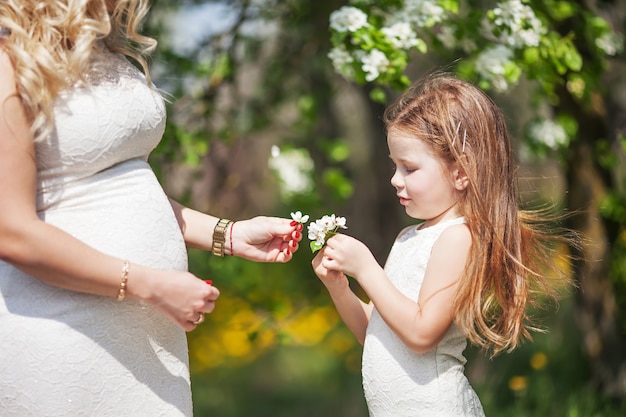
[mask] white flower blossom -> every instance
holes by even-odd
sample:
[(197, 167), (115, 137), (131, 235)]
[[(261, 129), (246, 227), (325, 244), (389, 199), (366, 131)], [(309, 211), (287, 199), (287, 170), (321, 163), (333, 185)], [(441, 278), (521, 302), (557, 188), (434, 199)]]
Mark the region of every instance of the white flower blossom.
[(354, 32), (367, 25), (367, 14), (357, 8), (349, 6), (344, 6), (339, 9), (331, 13), (329, 20), (331, 29), (332, 29), (338, 32)]
[(407, 22), (398, 22), (389, 27), (382, 28), (383, 33), (396, 48), (401, 49), (409, 49), (415, 46), (419, 43), (415, 33)]
[(623, 51), (624, 41), (622, 35), (612, 32), (610, 33), (606, 33), (596, 39), (595, 42), (596, 46), (600, 49), (606, 54), (610, 56), (614, 56)]
[(316, 222), (313, 222), (308, 225), (307, 231), (308, 229), (308, 239), (322, 245), (325, 243), (326, 233), (324, 227)]
[(542, 143), (551, 149), (555, 150), (568, 145), (569, 139), (567, 134), (562, 126), (554, 121), (549, 119), (543, 119), (543, 120), (532, 123), (529, 128), (529, 135), (532, 140), (539, 143)]
[(292, 219), (298, 223), (306, 223), (309, 219), (309, 215), (303, 215), (301, 211), (297, 211), (295, 212), (291, 212), (290, 214)]
[(455, 49), (457, 42), (455, 34), (455, 29), (450, 26), (443, 26), (437, 35), (436, 35), (440, 42), (441, 41), (445, 48), (450, 49)]
[(346, 218), (344, 217), (335, 217), (335, 225), (340, 228), (345, 229), (347, 228), (346, 223)]
[(279, 179), (281, 188), (281, 193), (284, 197), (288, 198), (294, 195), (309, 193), (313, 188), (313, 183), (311, 175), (314, 168), (314, 163), (307, 151), (303, 149), (290, 149), (283, 152), (276, 146), (272, 146), (272, 155), (269, 160), (268, 165), (277, 175)]
[(497, 45), (483, 51), (477, 58), (476, 69), (480, 76), (489, 81), (496, 91), (502, 92), (507, 90), (509, 86), (505, 74), (505, 65), (510, 62), (512, 55), (512, 51), (507, 47), (503, 45)]
[(334, 214), (326, 215), (309, 224), (307, 228), (309, 241), (311, 239), (311, 250), (314, 252), (322, 248), (328, 238), (337, 233), (339, 229), (346, 229), (346, 221), (345, 217), (339, 217)]
[(334, 69), (338, 73), (347, 78), (352, 78), (354, 74), (351, 66), (349, 65), (355, 60), (343, 46), (338, 47), (332, 48), (330, 52), (328, 53), (328, 57), (331, 61)]
[(496, 35), (499, 41), (506, 45), (516, 48), (522, 48), (528, 46), (534, 47), (539, 45), (540, 37), (547, 31), (540, 20), (539, 20), (530, 6), (524, 4), (519, 0), (509, 0), (500, 3), (492, 10), (493, 14), (493, 21), (486, 18), (483, 22), (483, 31), (491, 35)]
[(438, 3), (438, 1), (430, 0), (405, 0), (403, 9), (398, 11), (393, 18), (396, 21), (406, 21), (417, 27), (430, 27), (445, 20), (446, 12)]
[(388, 59), (385, 54), (381, 51), (377, 49), (372, 49), (369, 53), (364, 55), (361, 59), (362, 64), (361, 68), (366, 73), (365, 77), (366, 81), (370, 82), (376, 80), (380, 74), (386, 71), (390, 63)]

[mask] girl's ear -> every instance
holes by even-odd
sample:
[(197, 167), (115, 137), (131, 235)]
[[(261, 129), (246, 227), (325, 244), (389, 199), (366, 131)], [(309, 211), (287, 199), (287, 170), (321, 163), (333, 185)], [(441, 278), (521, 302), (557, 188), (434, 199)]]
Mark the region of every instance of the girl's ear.
[(453, 177), (454, 185), (457, 190), (462, 191), (466, 189), (469, 185), (469, 181), (468, 177), (463, 168), (457, 165), (452, 171)]

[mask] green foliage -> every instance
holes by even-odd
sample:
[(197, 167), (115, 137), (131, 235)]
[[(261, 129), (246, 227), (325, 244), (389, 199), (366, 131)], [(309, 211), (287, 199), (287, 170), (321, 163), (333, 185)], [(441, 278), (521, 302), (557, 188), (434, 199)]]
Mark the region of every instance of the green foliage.
[(326, 168), (323, 173), (323, 181), (324, 183), (330, 191), (332, 197), (339, 201), (345, 201), (354, 193), (354, 187), (351, 180), (345, 176), (344, 171), (337, 168)]
[(262, 356), (259, 360), (245, 368), (220, 368), (195, 375), (193, 384), (194, 408), (194, 416), (199, 417), (207, 416), (234, 417), (244, 416), (267, 417), (318, 417), (323, 415), (349, 417), (362, 417), (368, 415), (361, 391), (360, 375), (358, 371), (346, 372), (340, 356), (317, 348), (281, 346)]
[[(479, 378), (475, 377), (474, 385), (484, 406), (486, 415), (515, 417), (542, 416), (619, 417), (626, 413), (626, 404), (615, 402), (598, 394), (588, 382), (590, 378), (590, 371), (587, 366), (584, 353), (580, 344), (570, 342), (580, 338), (579, 331), (571, 318), (574, 314), (573, 298), (564, 296), (557, 314), (540, 313), (550, 333), (535, 333), (532, 343), (526, 343), (513, 353), (498, 356), (491, 361), (488, 368), (491, 372)], [(480, 374), (479, 368), (485, 366), (486, 359), (474, 349), (470, 349), (470, 377), (473, 372)]]

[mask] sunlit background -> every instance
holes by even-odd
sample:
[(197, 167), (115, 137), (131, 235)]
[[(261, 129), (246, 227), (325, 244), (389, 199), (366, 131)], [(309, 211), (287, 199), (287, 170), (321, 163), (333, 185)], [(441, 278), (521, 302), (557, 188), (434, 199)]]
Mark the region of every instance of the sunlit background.
[[(366, 243), (382, 265), (397, 232), (413, 220), (406, 216), (389, 183), (391, 173), (381, 116), (386, 104), (414, 78), (441, 67), (483, 86), (503, 109), (515, 140), (523, 205), (575, 212), (565, 224), (582, 235), (586, 243), (581, 253), (559, 248), (558, 265), (571, 273), (575, 286), (564, 286), (559, 306), (549, 303), (533, 314), (547, 330), (516, 351), (491, 358), (470, 346), (466, 371), (489, 416), (626, 416), (626, 314), (626, 195), (624, 191), (624, 136), (626, 128), (626, 68), (623, 49), (626, 6), (623, 1), (495, 1), (419, 0), (341, 1), (271, 0), (195, 1), (156, 0), (145, 29), (160, 42), (151, 63), (156, 82), (169, 100), (169, 123), (164, 140), (150, 160), (168, 193), (192, 207), (235, 220), (257, 215), (288, 216), (297, 209), (316, 218), (332, 212), (347, 218), (347, 232)], [(283, 265), (258, 264), (235, 258), (219, 258), (191, 249), (190, 268), (198, 276), (212, 280), (222, 293), (215, 311), (189, 338), (195, 416), (346, 416), (367, 416), (360, 375), (361, 347), (340, 320), (326, 292), (311, 270), (312, 255), (305, 237), (292, 262)]]

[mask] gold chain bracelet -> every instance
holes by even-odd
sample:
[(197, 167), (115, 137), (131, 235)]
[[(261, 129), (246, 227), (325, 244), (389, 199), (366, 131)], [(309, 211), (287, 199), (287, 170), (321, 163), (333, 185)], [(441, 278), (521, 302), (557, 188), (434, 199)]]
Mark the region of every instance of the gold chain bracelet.
[(124, 264), (122, 270), (121, 280), (120, 285), (117, 296), (117, 300), (122, 302), (125, 298), (130, 264), (128, 260), (124, 260)]
[(225, 255), (225, 250), (226, 234), (229, 224), (233, 223), (229, 219), (221, 218), (217, 223), (214, 229), (213, 233), (212, 250), (213, 254), (221, 257)]

